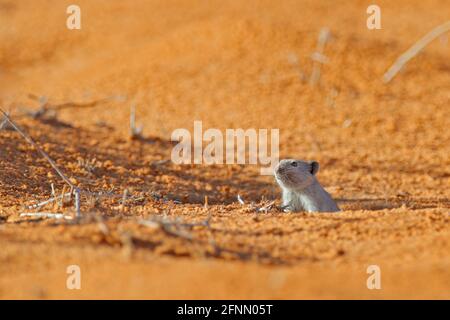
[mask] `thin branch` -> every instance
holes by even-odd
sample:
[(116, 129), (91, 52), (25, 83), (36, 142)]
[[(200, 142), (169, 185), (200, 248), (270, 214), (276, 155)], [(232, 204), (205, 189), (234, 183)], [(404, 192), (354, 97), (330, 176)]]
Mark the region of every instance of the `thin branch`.
[[(3, 117), (0, 123), (0, 130), (4, 130), (3, 129), (7, 130), (11, 130), (13, 129), (10, 124), (7, 118), (5, 117)], [(9, 113), (6, 114), (9, 116)]]
[(0, 130), (2, 130), (4, 126), (4, 125), (8, 123), (8, 119), (3, 119), (1, 123), (0, 124)]
[(141, 125), (140, 127), (136, 127), (136, 110), (135, 105), (132, 105), (130, 111), (130, 135), (131, 139), (137, 139), (141, 138), (141, 135), (143, 130), (143, 126)]
[(42, 212), (38, 212), (36, 213), (22, 213), (21, 212), (20, 217), (29, 217), (46, 218), (63, 219), (70, 220), (74, 219), (72, 217), (61, 213), (50, 213)]
[(71, 108), (91, 108), (96, 106), (99, 104), (104, 103), (112, 99), (112, 97), (105, 98), (96, 100), (90, 102), (82, 103), (69, 102), (58, 104), (50, 104), (45, 96), (37, 96), (29, 93), (28, 97), (33, 100), (39, 101), (40, 106), (38, 110), (28, 112), (26, 113), (36, 119), (41, 117), (51, 111), (56, 112), (60, 110)]
[(65, 176), (55, 163), (26, 133), (16, 125), (2, 109), (0, 109), (0, 111), (8, 121), (15, 130), (31, 145), (41, 154), (41, 156), (45, 158), (56, 172), (62, 179), (65, 182), (72, 188), (76, 188), (76, 186), (71, 183), (69, 179)]
[(195, 240), (194, 236), (190, 233), (185, 230), (181, 230), (184, 228), (191, 229), (195, 227), (205, 227), (211, 230), (210, 222), (212, 217), (210, 213), (209, 213), (207, 218), (203, 221), (191, 223), (184, 222), (178, 219), (172, 220), (162, 217), (164, 218), (155, 217), (151, 219), (143, 220), (138, 221), (139, 224), (149, 227), (153, 228), (158, 227), (162, 229), (166, 234), (184, 239), (191, 241)]
[(275, 201), (271, 201), (271, 202), (265, 205), (264, 206), (257, 209), (258, 212), (264, 212), (266, 213), (274, 207)]
[(193, 228), (199, 226), (205, 227), (209, 228), (210, 226), (211, 215), (207, 215), (209, 216), (204, 220), (199, 222), (190, 223), (184, 222), (178, 219), (172, 220), (165, 218), (161, 218), (157, 217), (150, 219), (144, 220), (140, 220), (139, 223), (150, 227), (161, 226), (169, 227), (184, 228)]
[(52, 203), (60, 199), (67, 197), (69, 197), (72, 193), (68, 192), (70, 193), (66, 193), (59, 196), (53, 197), (49, 199), (39, 203), (32, 205), (31, 205), (26, 208), (31, 209), (36, 209), (44, 206), (50, 203)]
[(409, 61), (428, 45), (432, 41), (450, 30), (450, 21), (447, 22), (435, 28), (418, 41), (398, 58), (394, 63), (383, 76), (384, 83), (390, 82), (396, 75), (405, 65)]
[(248, 252), (243, 252), (227, 248), (221, 246), (212, 238), (208, 241), (203, 241), (196, 238), (190, 233), (189, 233), (184, 230), (180, 230), (180, 227), (185, 227), (206, 226), (211, 233), (212, 231), (210, 224), (211, 214), (209, 214), (207, 219), (199, 222), (191, 223), (186, 223), (175, 220), (162, 219), (158, 218), (149, 220), (141, 220), (137, 222), (140, 224), (148, 227), (155, 228), (161, 228), (167, 235), (175, 237), (186, 240), (190, 242), (197, 242), (203, 244), (208, 244), (212, 247), (214, 251), (211, 255), (215, 257), (220, 257), (224, 253), (230, 254), (235, 256), (239, 259), (244, 260), (250, 259), (252, 257), (256, 255), (250, 251)]
[(138, 223), (145, 226), (153, 228), (158, 227), (156, 228), (161, 228), (165, 233), (171, 236), (173, 236), (185, 239), (190, 241), (194, 240), (192, 234), (182, 231), (179, 230), (179, 225), (175, 222), (168, 222), (161, 220), (140, 220)]
[(167, 235), (176, 237), (184, 239), (189, 241), (193, 241), (195, 240), (194, 236), (190, 233), (186, 232), (186, 230), (182, 230), (182, 228), (192, 228), (196, 226), (202, 226), (210, 228), (210, 223), (211, 215), (208, 215), (208, 218), (203, 221), (195, 223), (188, 223), (182, 222), (178, 219), (172, 220), (165, 218), (158, 218), (156, 217), (151, 219), (143, 220), (139, 220), (138, 223), (144, 226), (155, 228), (161, 228)]
[(312, 73), (310, 79), (310, 83), (313, 87), (319, 82), (321, 74), (321, 65), (328, 61), (327, 57), (323, 54), (326, 44), (330, 38), (330, 32), (328, 28), (322, 28), (319, 34), (316, 50), (312, 55), (311, 58), (314, 61)]
[(74, 189), (75, 197), (75, 208), (76, 216), (77, 218), (81, 217), (80, 206), (80, 190), (77, 188)]
[(78, 218), (80, 215), (80, 191), (64, 174), (57, 166), (55, 162), (33, 141), (31, 137), (26, 134), (15, 122), (11, 120), (7, 114), (0, 108), (0, 111), (14, 129), (31, 145), (41, 154), (41, 156), (47, 160), (51, 166), (65, 183), (68, 184), (75, 193), (75, 204), (76, 214)]

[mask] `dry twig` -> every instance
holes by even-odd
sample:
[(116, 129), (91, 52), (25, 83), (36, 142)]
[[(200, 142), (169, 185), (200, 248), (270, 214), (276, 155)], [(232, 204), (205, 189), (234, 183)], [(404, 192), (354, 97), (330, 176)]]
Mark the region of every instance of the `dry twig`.
[(70, 186), (71, 190), (75, 191), (75, 206), (76, 216), (79, 217), (80, 215), (80, 191), (66, 176), (58, 167), (54, 161), (34, 142), (32, 138), (28, 135), (13, 121), (9, 117), (1, 108), (0, 111), (14, 129), (31, 145), (40, 153), (43, 158), (47, 160), (47, 161), (55, 171), (66, 184)]
[(36, 111), (26, 111), (26, 114), (30, 116), (35, 119), (44, 118), (42, 117), (50, 115), (54, 117), (57, 111), (70, 108), (91, 108), (96, 106), (99, 104), (104, 103), (112, 99), (112, 97), (95, 100), (90, 102), (82, 103), (69, 102), (58, 104), (53, 104), (49, 103), (48, 98), (44, 96), (37, 96), (29, 93), (28, 97), (39, 102), (40, 106)]
[(245, 203), (239, 194), (238, 193), (237, 198), (238, 201), (241, 205), (245, 205)]
[(310, 83), (313, 87), (319, 82), (321, 74), (321, 65), (327, 62), (328, 58), (323, 54), (326, 44), (330, 38), (330, 32), (328, 28), (322, 28), (319, 34), (316, 50), (312, 55), (311, 58), (314, 61), (312, 73), (310, 79)]
[(65, 193), (59, 196), (53, 196), (53, 197), (49, 199), (33, 205), (28, 206), (27, 208), (30, 209), (35, 209), (40, 208), (50, 203), (52, 203), (58, 200), (66, 197), (70, 197), (72, 193), (68, 192), (70, 193)]
[(130, 138), (133, 139), (137, 139), (142, 138), (141, 133), (142, 135), (143, 127), (143, 126), (136, 127), (136, 110), (135, 105), (132, 105), (130, 111)]
[(59, 219), (72, 220), (73, 218), (73, 217), (60, 213), (50, 213), (42, 212), (38, 212), (36, 213), (22, 213), (21, 212), (20, 217), (28, 217), (47, 218)]
[(449, 21), (435, 28), (418, 41), (398, 58), (394, 63), (383, 76), (384, 83), (390, 82), (395, 76), (406, 64), (410, 60), (415, 56), (432, 41), (450, 30), (450, 21)]

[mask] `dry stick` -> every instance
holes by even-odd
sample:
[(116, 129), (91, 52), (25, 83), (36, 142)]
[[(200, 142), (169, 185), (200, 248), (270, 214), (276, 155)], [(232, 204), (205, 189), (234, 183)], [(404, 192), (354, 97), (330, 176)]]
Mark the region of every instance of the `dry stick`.
[(32, 94), (28, 94), (28, 97), (39, 102), (39, 107), (36, 111), (25, 110), (24, 114), (21, 114), (15, 117), (16, 118), (26, 117), (30, 116), (35, 119), (39, 119), (46, 115), (50, 112), (54, 112), (56, 115), (56, 112), (63, 109), (74, 108), (90, 108), (94, 107), (99, 104), (106, 102), (114, 98), (113, 97), (105, 98), (83, 103), (68, 102), (59, 104), (51, 104), (45, 96), (38, 97), (38, 96)]
[(103, 98), (88, 102), (82, 103), (69, 102), (58, 104), (50, 104), (46, 98), (42, 99), (44, 97), (38, 97), (32, 94), (27, 95), (30, 99), (37, 100), (41, 104), (40, 108), (36, 113), (37, 116), (41, 115), (46, 112), (51, 110), (52, 111), (56, 111), (69, 108), (89, 108), (94, 107), (99, 104), (104, 103), (112, 99), (112, 97)]
[(80, 208), (80, 190), (77, 188), (74, 189), (75, 197), (75, 206), (76, 216), (77, 218), (81, 217)]
[(49, 199), (39, 203), (32, 205), (31, 205), (26, 208), (30, 209), (34, 209), (42, 207), (48, 204), (56, 201), (60, 199), (66, 197), (68, 197), (72, 194), (70, 193), (66, 193), (59, 196), (53, 197)]
[(265, 205), (262, 207), (258, 208), (257, 212), (263, 212), (267, 213), (268, 211), (272, 209), (275, 203), (275, 201), (271, 201), (271, 202), (266, 205)]
[(138, 129), (136, 126), (136, 110), (135, 105), (132, 105), (130, 111), (130, 135), (131, 139), (136, 139), (140, 137), (143, 129), (143, 128), (141, 125)]
[(66, 184), (68, 184), (75, 193), (75, 201), (76, 217), (81, 217), (80, 210), (80, 190), (73, 184), (70, 181), (62, 172), (57, 166), (53, 160), (28, 136), (25, 132), (16, 125), (1, 108), (0, 111), (3, 115), (17, 132), (31, 145), (41, 154), (41, 156), (45, 158), (56, 172)]
[[(207, 218), (201, 222), (191, 223), (185, 223), (177, 221), (173, 221), (168, 219), (161, 219), (141, 220), (137, 222), (143, 226), (152, 227), (160, 227), (167, 235), (175, 237), (189, 241), (199, 241), (190, 233), (180, 230), (180, 227), (185, 227), (192, 228), (196, 226), (202, 226), (206, 227), (211, 231), (210, 223), (211, 217), (210, 213)], [(245, 259), (251, 256), (251, 253), (241, 252), (234, 250), (222, 247), (217, 244), (213, 238), (208, 242), (214, 247), (215, 255), (218, 256), (223, 252), (232, 254), (237, 256), (241, 259)]]
[[(274, 207), (275, 201), (272, 201), (267, 204), (262, 206), (262, 207), (255, 206), (253, 202), (249, 205), (250, 207), (250, 209), (255, 209), (257, 213), (260, 212), (264, 212), (266, 213)], [(238, 202), (242, 205), (245, 205), (245, 201), (243, 200), (239, 194), (238, 194), (237, 198)]]
[(0, 130), (2, 130), (5, 124), (9, 122), (7, 121), (9, 120), (5, 119), (0, 123)]
[(165, 218), (158, 218), (156, 217), (152, 219), (138, 221), (139, 224), (149, 227), (159, 227), (168, 235), (177, 237), (191, 241), (195, 240), (194, 236), (190, 233), (180, 229), (184, 228), (191, 229), (195, 227), (200, 226), (210, 229), (211, 213), (205, 220), (198, 222), (190, 223), (179, 221), (178, 219), (172, 220)]
[(68, 216), (61, 213), (50, 213), (42, 212), (39, 212), (35, 213), (22, 213), (21, 212), (20, 217), (31, 217), (46, 218), (63, 219), (70, 220), (73, 218), (70, 216)]
[[(164, 223), (148, 220), (143, 220), (139, 221), (140, 224), (145, 226), (152, 227), (157, 226), (161, 228), (167, 235), (190, 241), (190, 242), (197, 241), (201, 242), (201, 240), (197, 239), (190, 233), (179, 230), (179, 226), (191, 227), (200, 226), (205, 226), (211, 231), (210, 223), (211, 215), (209, 215), (208, 218), (203, 221), (196, 223), (178, 223), (171, 221), (167, 221)], [(232, 254), (236, 256), (240, 259), (247, 259), (254, 255), (250, 252), (243, 252), (223, 247), (217, 244), (215, 240), (211, 238), (208, 243), (213, 247), (215, 251), (214, 256), (218, 257), (223, 253), (227, 253)]]
[(128, 196), (128, 189), (125, 189), (123, 193), (122, 201), (121, 204), (124, 205), (126, 204)]
[(51, 182), (51, 193), (52, 197), (56, 197), (56, 192), (54, 186), (53, 182), (52, 184)]
[(241, 205), (245, 205), (245, 202), (244, 201), (238, 193), (237, 198), (238, 201)]
[[(60, 201), (57, 205), (58, 209), (61, 208), (65, 207), (64, 206), (65, 200), (64, 202), (64, 197), (62, 197), (61, 196)], [(66, 189), (67, 187), (68, 186), (64, 185), (62, 191), (61, 195), (62, 194), (65, 194), (66, 193)]]
[(180, 228), (179, 227), (176, 222), (167, 222), (160, 220), (142, 220), (138, 221), (139, 224), (148, 227), (159, 227), (167, 234), (171, 236), (179, 237), (190, 241), (193, 240), (193, 236), (189, 233), (176, 230)]
[(210, 225), (211, 215), (207, 215), (209, 216), (204, 220), (199, 222), (190, 223), (177, 220), (172, 220), (165, 218), (155, 218), (144, 220), (140, 220), (139, 223), (146, 226), (164, 226), (168, 227), (173, 226), (177, 228), (181, 227), (188, 228), (192, 228), (198, 226), (209, 227)]
[(324, 49), (326, 44), (330, 37), (330, 31), (326, 28), (322, 28), (319, 34), (316, 50), (311, 57), (314, 62), (313, 67), (312, 73), (310, 79), (310, 84), (314, 86), (319, 82), (321, 73), (321, 65), (327, 61), (327, 58), (323, 54)]
[[(3, 117), (3, 118), (0, 124), (0, 130), (4, 130), (3, 129), (7, 130), (11, 129), (11, 126), (10, 126), (7, 118)], [(9, 113), (6, 114), (9, 116)]]
[(403, 68), (405, 64), (415, 56), (425, 47), (432, 41), (446, 32), (450, 31), (450, 21), (447, 22), (437, 27), (431, 31), (418, 41), (398, 58), (394, 63), (383, 76), (384, 83), (387, 83), (391, 81), (399, 71)]

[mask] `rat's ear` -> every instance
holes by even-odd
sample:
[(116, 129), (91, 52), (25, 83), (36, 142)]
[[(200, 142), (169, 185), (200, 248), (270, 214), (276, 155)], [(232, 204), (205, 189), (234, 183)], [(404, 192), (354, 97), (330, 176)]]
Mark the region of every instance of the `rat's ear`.
[(311, 168), (311, 174), (316, 175), (319, 170), (319, 163), (315, 161), (311, 161), (313, 162), (310, 162)]

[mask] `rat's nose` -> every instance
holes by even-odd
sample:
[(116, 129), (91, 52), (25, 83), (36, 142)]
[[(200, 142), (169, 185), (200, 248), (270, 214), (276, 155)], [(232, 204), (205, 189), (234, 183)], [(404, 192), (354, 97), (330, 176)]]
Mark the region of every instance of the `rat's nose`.
[(275, 169), (275, 173), (278, 174), (282, 174), (284, 172), (284, 168), (282, 168), (282, 167), (278, 165)]

